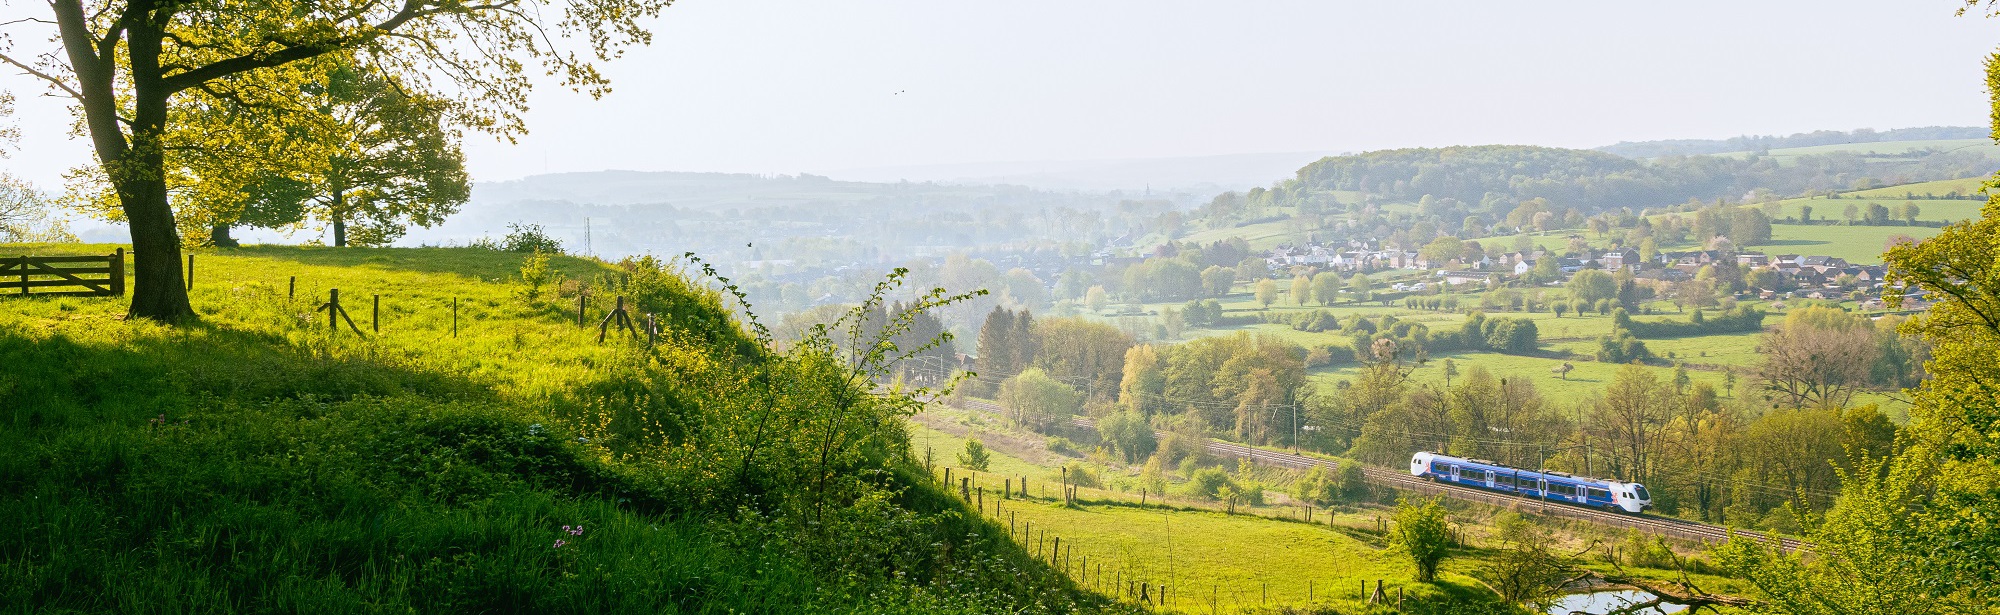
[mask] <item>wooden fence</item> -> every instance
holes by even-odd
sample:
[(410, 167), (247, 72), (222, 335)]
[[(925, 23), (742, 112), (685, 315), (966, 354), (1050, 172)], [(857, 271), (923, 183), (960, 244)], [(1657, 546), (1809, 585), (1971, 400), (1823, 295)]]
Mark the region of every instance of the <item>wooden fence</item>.
[(125, 294), (124, 249), (120, 248), (114, 254), (103, 256), (30, 256), (0, 257), (0, 295), (119, 296)]

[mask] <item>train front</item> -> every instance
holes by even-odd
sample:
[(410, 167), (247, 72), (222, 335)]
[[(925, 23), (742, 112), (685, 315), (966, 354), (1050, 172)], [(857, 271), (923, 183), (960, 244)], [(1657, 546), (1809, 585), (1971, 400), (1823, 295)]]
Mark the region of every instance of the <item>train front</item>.
[(1612, 488), (1614, 505), (1627, 513), (1640, 513), (1651, 508), (1652, 504), (1650, 493), (1643, 484), (1635, 483), (1609, 483)]

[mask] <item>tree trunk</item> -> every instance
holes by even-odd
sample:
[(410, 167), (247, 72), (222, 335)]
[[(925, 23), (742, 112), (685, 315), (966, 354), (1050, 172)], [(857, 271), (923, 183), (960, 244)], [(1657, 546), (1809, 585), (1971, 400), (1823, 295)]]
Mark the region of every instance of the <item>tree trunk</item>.
[(344, 204), (344, 189), (336, 185), (331, 192), (332, 201), (331, 214), (333, 226), (335, 247), (347, 247)]
[(210, 243), (216, 247), (239, 247), (239, 243), (230, 235), (231, 228), (228, 223), (217, 222), (212, 226), (210, 234)]
[(128, 29), (128, 57), (132, 69), (134, 112), (129, 146), (118, 158), (105, 160), (107, 174), (112, 177), (130, 228), (134, 251), (135, 279), (133, 301), (127, 317), (175, 323), (194, 320), (180, 268), (181, 245), (164, 178), (164, 157), (160, 139), (167, 117), (168, 99), (171, 95), (162, 82), (159, 62), (164, 34), (146, 19), (137, 19)]
[(128, 142), (119, 125), (118, 97), (115, 90), (116, 60), (109, 48), (100, 55), (80, 0), (51, 0), (50, 6), (56, 14), (59, 32), (76, 78), (84, 120), (100, 163), (111, 180), (129, 224), (134, 252), (134, 288), (128, 316), (175, 323), (193, 319), (180, 268), (180, 244), (163, 177), (163, 159), (157, 138), (166, 120), (167, 99), (171, 94), (161, 85), (159, 59), (163, 34), (149, 20), (135, 17), (151, 6), (128, 6), (128, 58), (133, 74), (132, 140)]

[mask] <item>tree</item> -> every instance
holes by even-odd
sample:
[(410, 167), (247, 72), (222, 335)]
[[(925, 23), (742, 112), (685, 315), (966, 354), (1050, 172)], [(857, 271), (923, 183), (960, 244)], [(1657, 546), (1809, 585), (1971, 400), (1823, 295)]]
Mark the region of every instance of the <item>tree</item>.
[(1848, 225), (1853, 225), (1859, 214), (1859, 208), (1854, 204), (1850, 203), (1845, 205), (1843, 211), (1843, 215)]
[(1088, 289), (1084, 295), (1084, 303), (1086, 307), (1094, 313), (1101, 312), (1108, 304), (1108, 294), (1102, 285), (1093, 285)]
[(1004, 379), (1018, 372), (1026, 361), (1017, 358), (1014, 319), (1014, 312), (1003, 307), (996, 306), (987, 316), (979, 331), (977, 343), (978, 367), (988, 381)]
[(1769, 242), (1772, 231), (1770, 218), (1760, 209), (1746, 207), (1735, 210), (1727, 236), (1734, 245), (1745, 247)]
[(1757, 371), (1765, 389), (1777, 395), (1779, 403), (1792, 407), (1840, 407), (1846, 405), (1860, 388), (1866, 385), (1877, 345), (1866, 321), (1834, 308), (1806, 307), (1789, 314), (1782, 325), (1765, 334), (1760, 346), (1765, 350), (1765, 361)]
[(1650, 456), (1655, 446), (1654, 439), (1658, 430), (1668, 417), (1665, 399), (1670, 391), (1645, 367), (1635, 364), (1626, 364), (1620, 368), (1601, 400), (1595, 405), (1592, 422), (1600, 437), (1610, 442), (1613, 472), (1630, 480), (1643, 482), (1651, 476)]
[(1464, 251), (1464, 243), (1457, 238), (1449, 236), (1441, 236), (1431, 241), (1420, 250), (1420, 255), (1428, 261), (1432, 267), (1442, 267), (1460, 257)]
[(1577, 272), (1566, 285), (1572, 298), (1582, 304), (1593, 305), (1603, 300), (1615, 298), (1617, 294), (1617, 285), (1615, 280), (1609, 273), (1594, 269), (1586, 269)]
[(1876, 226), (1887, 225), (1891, 217), (1891, 213), (1888, 208), (1878, 203), (1870, 203), (1866, 206), (1864, 217), (1867, 224)]
[(1267, 309), (1277, 300), (1278, 288), (1276, 282), (1268, 278), (1259, 280), (1255, 286), (1254, 295), (1257, 302), (1263, 307)]
[(1218, 266), (1211, 266), (1201, 272), (1200, 277), (1203, 295), (1209, 297), (1224, 297), (1230, 292), (1236, 277), (1234, 269)]
[(1313, 297), (1323, 306), (1329, 306), (1338, 300), (1338, 295), (1343, 286), (1343, 282), (1338, 273), (1329, 271), (1320, 273), (1314, 276), (1312, 280)]
[(1078, 318), (1047, 318), (1035, 323), (1033, 336), (1038, 345), (1031, 364), (1062, 381), (1087, 386), (1092, 397), (1108, 400), (1114, 397), (1119, 385), (1126, 356), (1133, 342), (1131, 337), (1110, 324)]
[(1372, 288), (1372, 283), (1368, 276), (1364, 273), (1356, 273), (1348, 282), (1347, 287), (1350, 293), (1354, 295), (1357, 301), (1366, 301), (1370, 299)]
[(1121, 376), (1119, 399), (1122, 405), (1138, 412), (1143, 416), (1149, 417), (1168, 411), (1168, 405), (1161, 397), (1165, 389), (1164, 363), (1158, 349), (1151, 345), (1135, 345), (1127, 350)]
[(41, 195), (26, 183), (0, 172), (0, 243), (30, 243), (75, 241), (75, 237), (69, 234), (61, 219), (51, 216), (51, 207)]
[(1811, 205), (1801, 205), (1801, 221), (1805, 224), (1812, 224), (1813, 218), (1812, 219), (1813, 209)]
[[(459, 135), (447, 125), (447, 101), (409, 94), (401, 87), (374, 74), (347, 66), (337, 66), (327, 74), (312, 104), (320, 109), (312, 135), (321, 141), (318, 155), (310, 157), (294, 175), (314, 178), (301, 193), (310, 194), (304, 203), (290, 208), (281, 203), (263, 203), (247, 218), (257, 226), (276, 226), (271, 223), (292, 224), (295, 220), (256, 219), (255, 213), (283, 210), (313, 215), (331, 224), (334, 246), (385, 245), (400, 237), (410, 225), (428, 227), (444, 220), (469, 198), (470, 187), (457, 141)], [(212, 224), (225, 226), (232, 221), (219, 217)]]
[(1083, 395), (1071, 387), (1050, 377), (1039, 368), (1030, 368), (1001, 383), (997, 401), (1006, 408), (1009, 415), (1019, 426), (1038, 431), (1045, 431), (1061, 420), (1078, 413), (1084, 401)]
[(1559, 319), (1567, 312), (1570, 305), (1568, 302), (1558, 300), (1550, 303), (1551, 310)]
[(1144, 415), (1128, 408), (1115, 413), (1099, 421), (1097, 427), (1101, 436), (1115, 446), (1128, 464), (1152, 455), (1158, 444), (1156, 437), (1151, 426)]
[[(630, 44), (648, 42), (651, 34), (640, 24), (663, 10), (669, 0), (577, 0), (557, 7), (513, 0), (481, 5), (435, 0), (298, 4), (261, 2), (106, 0), (86, 7), (83, 0), (51, 0), (49, 19), (13, 20), (8, 24), (55, 28), (21, 38), (60, 41), (63, 53), (50, 53), (37, 60), (0, 52), (1, 60), (49, 83), (52, 90), (73, 99), (99, 164), (98, 176), (113, 188), (120, 217), (128, 224), (135, 253), (130, 316), (174, 323), (193, 318), (180, 268), (181, 234), (168, 197), (167, 136), (181, 129), (172, 110), (178, 100), (194, 97), (247, 102), (244, 108), (286, 104), (296, 93), (259, 87), (280, 82), (293, 65), (344, 52), (369, 60), (363, 68), (410, 89), (431, 92), (424, 86), (448, 84), (456, 122), (508, 137), (524, 131), (520, 114), (532, 85), (531, 68), (537, 62), (568, 86), (598, 96), (607, 91), (607, 82), (590, 61), (609, 61)], [(580, 55), (556, 43), (582, 38), (589, 49)], [(420, 73), (423, 67), (450, 67), (433, 74)]]
[(1916, 225), (1921, 212), (1921, 208), (1913, 202), (1905, 201), (1899, 209), (1899, 215), (1905, 220), (1907, 225), (1912, 226)]
[(1415, 577), (1418, 582), (1430, 583), (1435, 580), (1438, 567), (1448, 555), (1451, 544), (1451, 532), (1446, 510), (1438, 497), (1412, 501), (1408, 496), (1399, 499), (1389, 538), (1392, 549), (1409, 558), (1415, 570)]
[(976, 438), (967, 437), (964, 450), (958, 453), (957, 458), (961, 467), (972, 470), (981, 471), (987, 471), (990, 463), (990, 455), (981, 441)]
[(1293, 304), (1302, 307), (1306, 305), (1311, 298), (1311, 293), (1312, 279), (1305, 275), (1298, 275), (1293, 278), (1290, 288), (1291, 297)]

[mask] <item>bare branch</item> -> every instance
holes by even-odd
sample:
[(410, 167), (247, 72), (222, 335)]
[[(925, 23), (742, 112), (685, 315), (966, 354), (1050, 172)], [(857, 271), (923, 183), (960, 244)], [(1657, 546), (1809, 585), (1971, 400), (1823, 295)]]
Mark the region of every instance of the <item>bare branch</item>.
[(42, 79), (64, 92), (69, 96), (80, 101), (84, 99), (81, 93), (59, 79), (18, 60), (6, 53), (0, 53), (0, 60), (16, 67), (28, 74)]

